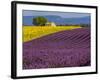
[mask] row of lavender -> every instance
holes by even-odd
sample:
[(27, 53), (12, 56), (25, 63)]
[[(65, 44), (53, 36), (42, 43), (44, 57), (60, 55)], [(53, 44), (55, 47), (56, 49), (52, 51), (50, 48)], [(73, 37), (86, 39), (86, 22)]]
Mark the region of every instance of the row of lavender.
[(91, 61), (90, 58), (91, 57), (90, 54), (90, 29), (88, 28), (80, 28), (82, 29), (77, 29), (65, 31), (63, 31), (52, 34), (36, 39), (33, 40), (28, 42), (24, 42), (23, 45), (23, 69), (32, 69), (47, 68), (51, 68), (68, 67), (74, 67), (85, 66), (89, 66)]

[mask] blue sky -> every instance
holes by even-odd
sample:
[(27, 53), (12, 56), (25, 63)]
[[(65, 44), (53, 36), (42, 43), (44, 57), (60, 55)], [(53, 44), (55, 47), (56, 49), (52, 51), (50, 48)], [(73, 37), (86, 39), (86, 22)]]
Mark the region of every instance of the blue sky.
[(90, 13), (82, 13), (68, 12), (60, 12), (46, 11), (41, 11), (27, 10), (23, 10), (23, 16), (43, 16), (52, 15), (59, 16), (63, 18), (77, 18), (90, 16)]

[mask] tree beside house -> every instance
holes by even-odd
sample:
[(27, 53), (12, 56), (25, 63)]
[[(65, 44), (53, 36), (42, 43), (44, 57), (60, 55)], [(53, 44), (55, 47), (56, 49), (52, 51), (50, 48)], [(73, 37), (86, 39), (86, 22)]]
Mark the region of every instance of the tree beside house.
[(46, 18), (42, 16), (38, 16), (38, 17), (33, 18), (33, 25), (38, 26), (54, 26), (55, 28), (56, 24), (53, 22), (49, 22)]

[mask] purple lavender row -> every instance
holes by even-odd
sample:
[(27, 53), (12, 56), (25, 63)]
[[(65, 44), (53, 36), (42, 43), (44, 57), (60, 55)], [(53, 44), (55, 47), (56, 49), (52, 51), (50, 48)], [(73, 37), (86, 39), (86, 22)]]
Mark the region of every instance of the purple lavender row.
[(68, 67), (73, 67), (86, 66), (90, 66), (90, 61), (91, 63), (90, 56), (91, 58), (90, 53), (90, 29), (88, 28), (85, 28), (81, 29), (77, 29), (69, 31), (63, 31), (59, 32), (49, 35), (43, 37), (27, 42), (23, 43), (23, 69), (34, 69), (47, 68), (51, 68)]

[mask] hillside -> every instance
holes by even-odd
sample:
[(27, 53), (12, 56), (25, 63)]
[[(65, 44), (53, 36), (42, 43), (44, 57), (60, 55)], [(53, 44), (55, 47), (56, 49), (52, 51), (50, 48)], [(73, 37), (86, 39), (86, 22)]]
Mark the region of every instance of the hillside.
[[(90, 24), (90, 22), (91, 20), (89, 16), (77, 18), (63, 18), (59, 16), (47, 15), (49, 16), (43, 16), (47, 19), (48, 19), (49, 22), (53, 22), (57, 24), (58, 25), (63, 24), (61, 25), (70, 24), (74, 25), (77, 24)], [(23, 16), (23, 23), (24, 27), (26, 25), (34, 25), (32, 24), (33, 18), (37, 17), (35, 16)]]

